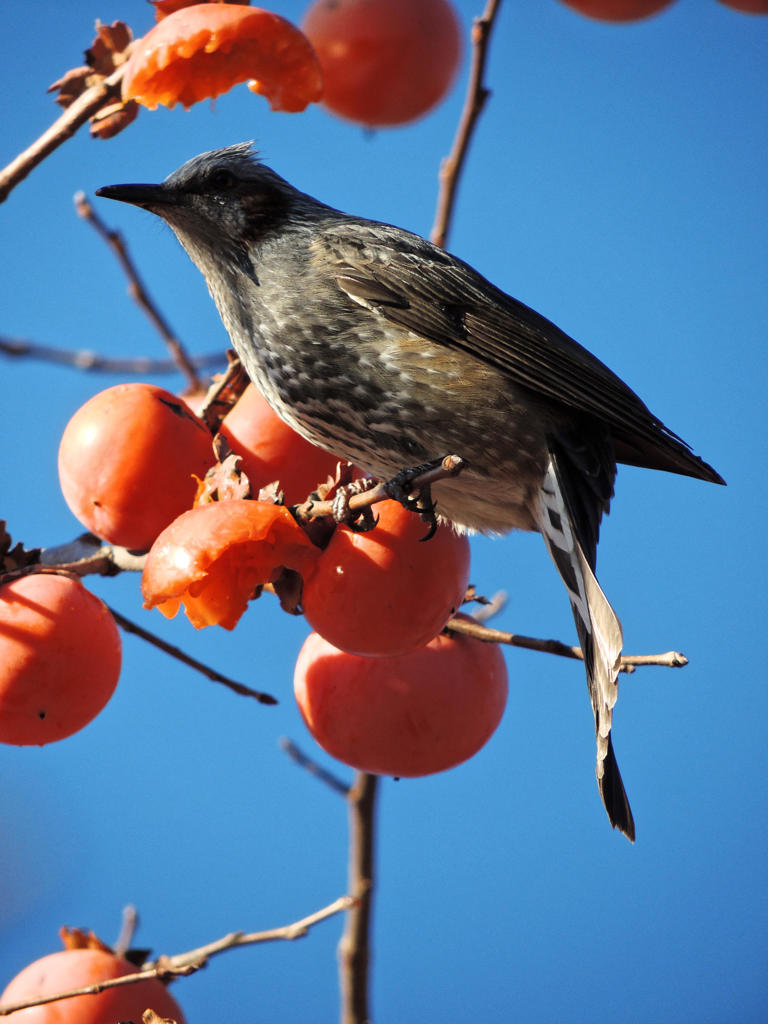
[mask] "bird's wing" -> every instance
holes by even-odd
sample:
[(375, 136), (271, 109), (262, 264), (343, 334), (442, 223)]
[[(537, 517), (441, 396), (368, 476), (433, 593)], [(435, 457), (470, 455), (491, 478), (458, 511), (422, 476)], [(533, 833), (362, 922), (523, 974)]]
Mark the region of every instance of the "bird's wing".
[(549, 459), (537, 507), (537, 523), (568, 592), (584, 657), (597, 741), (596, 772), (601, 795), (612, 824), (634, 840), (634, 823), (613, 750), (610, 732), (622, 643), (621, 624), (593, 575), (600, 522), (612, 496), (615, 469), (614, 449), (617, 437), (649, 439), (656, 445), (667, 443), (685, 454), (682, 471), (702, 475), (698, 462), (684, 444), (659, 423), (626, 385), (594, 357), (547, 320), (490, 285), (471, 268), (420, 239), (389, 228), (391, 236), (379, 227), (351, 242), (349, 233), (334, 239), (326, 253), (334, 256), (336, 283), (351, 300), (419, 336), (462, 350), (498, 368), (519, 386), (577, 412), (573, 431), (560, 427), (549, 440)]
[(338, 286), (355, 302), (375, 311), (393, 323), (440, 344), (460, 349), (506, 373), (512, 381), (538, 395), (603, 421), (610, 427), (618, 461), (675, 472), (722, 483), (720, 476), (656, 418), (634, 392), (594, 356), (543, 316), (497, 289), (465, 263), (411, 233), (378, 225), (376, 233), (362, 225), (357, 236), (346, 231), (344, 237), (326, 238), (327, 252), (335, 261)]

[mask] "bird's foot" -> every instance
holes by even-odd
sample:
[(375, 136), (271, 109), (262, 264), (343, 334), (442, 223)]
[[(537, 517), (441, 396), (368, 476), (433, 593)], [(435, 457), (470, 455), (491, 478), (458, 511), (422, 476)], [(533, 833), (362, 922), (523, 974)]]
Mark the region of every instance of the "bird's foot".
[(363, 477), (355, 480), (338, 488), (332, 500), (332, 517), (335, 523), (345, 525), (355, 532), (367, 532), (373, 529), (378, 521), (370, 505), (357, 509), (350, 508), (350, 500), (353, 496), (368, 492), (378, 485), (378, 481), (372, 477)]
[(460, 466), (453, 465), (454, 456), (448, 456), (414, 467), (403, 469), (384, 485), (385, 490), (389, 497), (399, 502), (409, 511), (416, 512), (429, 528), (422, 541), (430, 540), (436, 531), (438, 523), (435, 511), (436, 505), (431, 496), (431, 483), (434, 473), (438, 474), (437, 478), (457, 472), (463, 467), (463, 461), (459, 459)]
[[(342, 523), (357, 532), (366, 532), (374, 528), (378, 520), (374, 515), (371, 505), (355, 508), (351, 508), (351, 498), (380, 488), (384, 496), (397, 501), (407, 510), (418, 514), (428, 526), (428, 532), (422, 540), (430, 540), (437, 528), (436, 504), (431, 499), (431, 485), (434, 481), (456, 475), (466, 467), (466, 462), (459, 456), (449, 455), (414, 467), (403, 469), (387, 482), (380, 483), (373, 477), (360, 478), (338, 488), (332, 500), (332, 518), (337, 524)], [(371, 500), (381, 500), (381, 494), (377, 493)]]

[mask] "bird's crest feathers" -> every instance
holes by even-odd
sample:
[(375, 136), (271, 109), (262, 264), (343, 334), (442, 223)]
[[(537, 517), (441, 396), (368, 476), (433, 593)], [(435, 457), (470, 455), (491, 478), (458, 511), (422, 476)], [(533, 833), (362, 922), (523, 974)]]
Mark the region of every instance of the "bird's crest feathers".
[(263, 167), (255, 142), (251, 140), (199, 154), (190, 159), (166, 178), (164, 184), (180, 186), (211, 171), (218, 166), (224, 166), (238, 176), (246, 179), (254, 175), (257, 168)]

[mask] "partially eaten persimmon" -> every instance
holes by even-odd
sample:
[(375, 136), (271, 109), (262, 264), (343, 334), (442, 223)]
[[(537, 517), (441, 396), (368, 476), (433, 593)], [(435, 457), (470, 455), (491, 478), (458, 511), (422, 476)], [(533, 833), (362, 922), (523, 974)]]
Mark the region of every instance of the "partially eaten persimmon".
[(240, 82), (247, 81), (251, 90), (265, 96), (274, 111), (300, 112), (323, 95), (320, 65), (308, 40), (293, 24), (276, 14), (262, 9), (224, 3), (199, 3), (171, 13), (154, 26), (135, 46), (123, 79), (123, 100), (133, 99), (153, 110), (160, 104), (171, 107), (180, 102), (186, 108), (203, 99), (216, 97)]
[(142, 590), (146, 608), (156, 607), (168, 618), (174, 617), (182, 604), (191, 623), (197, 628), (217, 624), (232, 630), (245, 610), (257, 587), (277, 580), (285, 568), (303, 575), (313, 567), (320, 553), (285, 507), (264, 502), (234, 499), (201, 505), (184, 513), (160, 534), (148, 554), (142, 578)]
[[(158, 22), (179, 10), (193, 6), (199, 3), (217, 3), (226, 2), (226, 0), (150, 0), (155, 10), (155, 19)], [(246, 6), (250, 5), (250, 0), (228, 0), (234, 4), (240, 4)]]

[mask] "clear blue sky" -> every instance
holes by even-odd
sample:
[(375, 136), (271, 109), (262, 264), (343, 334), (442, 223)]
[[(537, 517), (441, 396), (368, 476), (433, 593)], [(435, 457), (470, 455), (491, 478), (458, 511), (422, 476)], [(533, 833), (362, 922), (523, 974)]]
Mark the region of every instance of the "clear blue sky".
[[(542, 655), (509, 652), (509, 709), (494, 739), (472, 762), (443, 776), (382, 785), (374, 934), (373, 1005), (376, 1024), (518, 1019), (527, 1022), (754, 1022), (768, 1020), (765, 618), (766, 344), (768, 329), (768, 19), (737, 14), (714, 0), (682, 0), (647, 23), (613, 28), (585, 20), (554, 0), (505, 3), (489, 61), (490, 98), (463, 179), (450, 247), (507, 291), (543, 312), (602, 358), (729, 481), (728, 489), (623, 467), (599, 550), (599, 577), (623, 620), (627, 652), (681, 649), (691, 660), (684, 671), (648, 668), (622, 680), (613, 736), (639, 830), (635, 847), (611, 831), (596, 792), (591, 718), (581, 666)], [(134, 902), (142, 915), (138, 942), (172, 954), (234, 930), (284, 924), (331, 901), (346, 888), (346, 811), (340, 799), (290, 763), (277, 747), (283, 734), (313, 750), (291, 698), (292, 666), (306, 629), (266, 598), (252, 607), (237, 632), (204, 631), (141, 611), (136, 577), (93, 582), (93, 588), (116, 607), (223, 670), (281, 698), (277, 709), (245, 702), (126, 637), (123, 679), (107, 711), (77, 737), (44, 749), (0, 748), (0, 985), (33, 958), (56, 948), (59, 924), (83, 925), (113, 939), (123, 904)], [(73, 214), (72, 193), (115, 182), (160, 179), (196, 152), (255, 137), (267, 161), (296, 185), (341, 208), (429, 233), (440, 160), (451, 144), (467, 69), (439, 111), (413, 127), (369, 135), (316, 109), (300, 116), (276, 115), (242, 87), (210, 107), (148, 113), (113, 142), (93, 142), (83, 132), (46, 161), (0, 208), (0, 331), (55, 345), (123, 355), (161, 355), (160, 342), (127, 297), (120, 271), (93, 232)], [(87, 397), (118, 379), (3, 359), (3, 518), (28, 546), (60, 543), (79, 532), (58, 491), (55, 450), (67, 418)], [(336, 919), (299, 943), (230, 954), (175, 988), (191, 1022), (333, 1021), (337, 1014)], [(152, 17), (143, 0), (4, 2), (1, 10), (3, 165), (39, 135), (57, 114), (44, 88), (81, 59), (94, 19), (126, 18), (141, 33)], [(222, 348), (227, 340), (201, 279), (164, 225), (140, 211), (104, 203), (101, 211), (126, 237), (168, 319), (195, 354)], [(472, 579), (482, 592), (508, 591), (500, 628), (574, 640), (566, 597), (538, 536), (474, 541)], [(460, 0), (465, 28), (482, 1)], [(304, 3), (292, 0), (276, 8), (296, 21)]]

